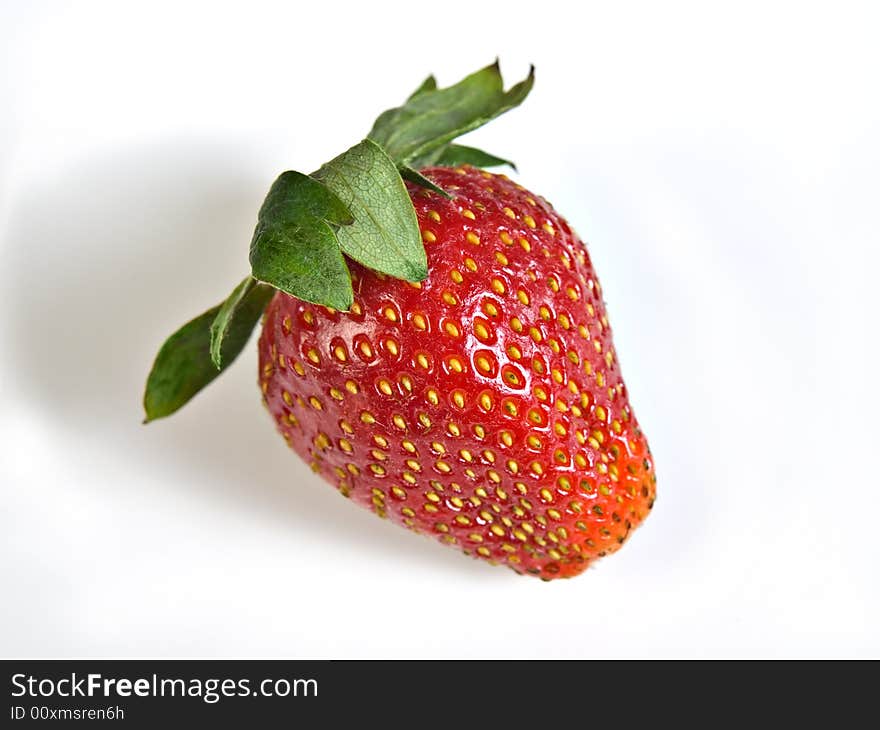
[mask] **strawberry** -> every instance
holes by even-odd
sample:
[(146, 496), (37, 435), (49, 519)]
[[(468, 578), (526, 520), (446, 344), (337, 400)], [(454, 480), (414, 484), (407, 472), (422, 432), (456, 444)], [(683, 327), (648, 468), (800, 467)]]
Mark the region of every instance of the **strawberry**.
[(496, 64), (445, 90), (429, 79), (402, 107), (381, 114), (368, 138), (310, 175), (287, 171), (274, 183), (260, 212), (250, 254), (252, 272), (223, 303), (183, 326), (161, 349), (148, 380), (145, 402), (148, 421), (174, 412), (235, 359), (265, 309), (259, 345), (259, 379), (265, 404), (287, 444), (342, 494), (384, 518), (490, 562), (545, 579), (577, 575), (598, 558), (617, 550), (654, 505), (655, 479), (649, 448), (631, 409), (619, 367), (598, 279), (584, 244), (549, 203), (508, 179), (479, 168), (508, 162), (481, 151), (449, 143), (453, 137), (519, 104), (531, 88), (532, 76), (504, 93)]
[(596, 275), (583, 244), (547, 202), (502, 177), (471, 167), (422, 169), (421, 173), (454, 196), (450, 199), (409, 185), (428, 255), (429, 278), (420, 285), (389, 279), (360, 266), (352, 273), (356, 297), (348, 313), (314, 306), (280, 292), (270, 302), (259, 343), (260, 380), (266, 404), (288, 444), (343, 495), (384, 517), (482, 558), (546, 578), (579, 574), (594, 560), (617, 549), (651, 509), (655, 492), (650, 453), (627, 400)]

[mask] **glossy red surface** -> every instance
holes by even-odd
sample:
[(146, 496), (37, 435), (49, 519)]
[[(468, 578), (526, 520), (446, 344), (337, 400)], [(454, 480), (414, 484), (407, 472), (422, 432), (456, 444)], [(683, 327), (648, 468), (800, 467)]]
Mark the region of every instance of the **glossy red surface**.
[(350, 313), (335, 312), (278, 293), (269, 306), (259, 344), (260, 380), (266, 405), (290, 446), (343, 494), (381, 516), (452, 545), (472, 555), (547, 579), (578, 574), (597, 558), (615, 551), (652, 508), (656, 482), (649, 450), (630, 407), (611, 336), (600, 287), (584, 245), (550, 205), (502, 176), (470, 168), (429, 168), (422, 172), (454, 195), (453, 200), (410, 186), (428, 256), (430, 278), (418, 286), (380, 276), (353, 264), (355, 304)]

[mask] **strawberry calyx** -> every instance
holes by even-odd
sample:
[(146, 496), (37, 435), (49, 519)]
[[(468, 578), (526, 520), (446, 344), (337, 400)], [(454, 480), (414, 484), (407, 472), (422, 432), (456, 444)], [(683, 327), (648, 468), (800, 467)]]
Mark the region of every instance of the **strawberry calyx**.
[(281, 291), (302, 300), (345, 312), (353, 303), (353, 292), (347, 258), (386, 276), (413, 282), (422, 281), (428, 277), (427, 261), (413, 205), (405, 186), (404, 179), (448, 197), (448, 193), (418, 171), (420, 167), (470, 164), (478, 167), (515, 166), (506, 159), (452, 141), (521, 104), (533, 87), (534, 67), (526, 78), (505, 91), (498, 60), (447, 88), (440, 88), (430, 75), (404, 103), (379, 115), (367, 137), (309, 175), (294, 171), (283, 172), (272, 185), (259, 214), (250, 249), (251, 272), (223, 302), (186, 323), (164, 342), (149, 373), (144, 394), (145, 423), (174, 413), (232, 363), (244, 347), (274, 292)]

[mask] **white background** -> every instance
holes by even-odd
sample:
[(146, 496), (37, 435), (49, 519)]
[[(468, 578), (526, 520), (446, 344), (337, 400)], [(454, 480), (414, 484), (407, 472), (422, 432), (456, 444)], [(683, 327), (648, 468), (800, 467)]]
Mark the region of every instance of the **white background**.
[[(880, 147), (878, 19), (868, 3), (539, 3), (493, 2), (321, 3), (260, 4), (56, 3), (0, 1), (0, 224), (2, 307), (0, 311), (0, 656), (556, 657), (663, 656), (880, 656), (876, 357)], [(357, 510), (311, 474), (286, 448), (258, 402), (254, 350), (174, 418), (142, 428), (139, 402), (144, 378), (160, 341), (186, 319), (220, 300), (243, 273), (256, 210), (277, 172), (313, 169), (362, 137), (379, 111), (396, 104), (432, 70), (445, 86), (499, 56), (511, 83), (537, 64), (536, 88), (526, 104), (472, 137), (520, 164), (520, 181), (551, 200), (587, 239), (602, 280), (631, 397), (656, 457), (659, 497), (654, 513), (621, 552), (575, 580), (544, 583), (472, 561)]]

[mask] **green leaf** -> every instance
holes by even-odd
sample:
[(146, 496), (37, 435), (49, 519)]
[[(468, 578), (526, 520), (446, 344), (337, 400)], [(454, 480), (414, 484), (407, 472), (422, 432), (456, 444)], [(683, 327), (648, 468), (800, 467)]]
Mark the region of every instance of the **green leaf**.
[(260, 211), (250, 250), (250, 260), (253, 277), (302, 300), (346, 311), (353, 301), (350, 275), (337, 240), (336, 226), (347, 226), (354, 221), (347, 206), (324, 184), (299, 172), (289, 171), (282, 174), (274, 183)]
[(354, 223), (339, 229), (337, 233), (339, 244), (345, 254), (369, 268), (396, 278), (412, 281), (423, 281), (427, 276), (427, 261), (414, 208), (395, 164), (380, 146), (370, 139), (366, 139), (325, 165), (313, 176), (326, 185), (350, 210), (354, 218)]
[(254, 327), (261, 313), (276, 291), (273, 287), (259, 283), (249, 275), (238, 285), (223, 303), (210, 327), (210, 356), (218, 371), (224, 367), (224, 343), (231, 332)]
[(413, 99), (425, 92), (436, 90), (437, 86), (436, 80), (433, 75), (429, 75), (415, 91), (408, 97), (408, 101)]
[(497, 62), (467, 77), (453, 86), (443, 89), (420, 88), (403, 106), (386, 111), (378, 117), (368, 137), (382, 146), (391, 157), (399, 163), (412, 163), (411, 167), (419, 167), (418, 158), (444, 145), (453, 139), (482, 125), (521, 103), (531, 90), (534, 79), (534, 68), (525, 79), (505, 92), (499, 67)]
[(452, 195), (450, 194), (435, 183), (423, 175), (419, 171), (407, 166), (403, 166), (398, 168), (401, 176), (406, 180), (437, 193), (448, 199), (452, 199)]
[(234, 307), (234, 315), (228, 318), (220, 348), (221, 369), (216, 365), (211, 356), (212, 326), (228, 302), (214, 307), (184, 325), (166, 340), (159, 351), (147, 380), (143, 401), (146, 423), (172, 414), (184, 405), (234, 361), (245, 345), (274, 291), (271, 287), (257, 284), (249, 287), (239, 285), (233, 295), (245, 288)]
[[(433, 75), (429, 75), (422, 83), (407, 99), (407, 103), (428, 92), (436, 91), (437, 87), (436, 79)], [(384, 120), (381, 126), (391, 126), (393, 125), (400, 110), (399, 108), (394, 108), (382, 113), (374, 124), (374, 131), (380, 124), (380, 120)], [(367, 137), (373, 137), (372, 133)]]
[(516, 170), (515, 164), (508, 160), (490, 154), (479, 149), (462, 145), (448, 144), (437, 157), (433, 159), (431, 164), (454, 166), (467, 164), (480, 168), (500, 166), (508, 166)]

